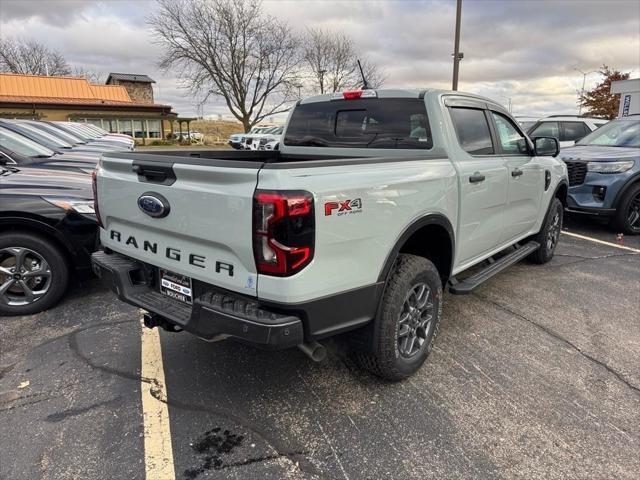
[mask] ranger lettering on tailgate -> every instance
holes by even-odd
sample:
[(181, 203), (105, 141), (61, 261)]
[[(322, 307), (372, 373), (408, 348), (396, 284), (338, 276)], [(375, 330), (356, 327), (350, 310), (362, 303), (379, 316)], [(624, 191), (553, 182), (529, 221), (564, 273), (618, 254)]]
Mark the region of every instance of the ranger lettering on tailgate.
[[(157, 242), (152, 242), (146, 239), (140, 240), (136, 239), (132, 234), (125, 238), (121, 232), (112, 229), (109, 232), (110, 239), (122, 244), (138, 249), (155, 254), (158, 254), (158, 246)], [(160, 254), (164, 254), (166, 258), (180, 262), (185, 257), (190, 265), (202, 268), (206, 268), (206, 256), (193, 253), (187, 253), (183, 252), (178, 248), (168, 246)], [(234, 274), (234, 268), (233, 264), (216, 260), (215, 263), (215, 272), (220, 274), (223, 270), (232, 278)]]

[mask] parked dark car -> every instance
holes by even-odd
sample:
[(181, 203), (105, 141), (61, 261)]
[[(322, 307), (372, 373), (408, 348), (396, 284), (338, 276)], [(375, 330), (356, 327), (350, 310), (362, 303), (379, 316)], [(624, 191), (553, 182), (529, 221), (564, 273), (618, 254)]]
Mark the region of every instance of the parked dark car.
[(0, 163), (7, 165), (15, 165), (19, 167), (27, 167), (50, 168), (62, 170), (70, 170), (83, 173), (91, 173), (94, 169), (98, 161), (99, 157), (95, 155), (87, 155), (86, 152), (75, 152), (71, 151), (63, 154), (59, 154), (54, 151), (31, 140), (17, 133), (0, 126)]
[(70, 278), (90, 273), (90, 253), (97, 247), (97, 224), (93, 206), (93, 196), (90, 175), (51, 169), (23, 168), (0, 164), (0, 315), (20, 315), (36, 313), (51, 307), (57, 303), (66, 291)]
[(567, 163), (570, 184), (567, 200), (568, 211), (601, 216), (610, 218), (611, 225), (619, 231), (632, 234), (640, 234), (640, 115), (633, 115), (611, 121), (585, 137), (574, 146), (561, 150), (561, 158)]

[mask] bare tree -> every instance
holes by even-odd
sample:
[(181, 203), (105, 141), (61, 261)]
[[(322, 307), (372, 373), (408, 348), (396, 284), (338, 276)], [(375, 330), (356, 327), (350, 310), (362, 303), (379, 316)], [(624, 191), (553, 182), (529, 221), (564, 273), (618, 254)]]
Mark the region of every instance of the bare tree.
[(39, 75), (58, 76), (69, 75), (72, 71), (64, 58), (59, 52), (51, 50), (42, 44), (34, 40), (16, 39), (9, 38), (4, 40), (0, 39), (0, 71), (10, 73)]
[(165, 69), (176, 69), (185, 86), (194, 94), (204, 96), (217, 95), (222, 97), (231, 112), (243, 125), (246, 131), (266, 117), (285, 111), (296, 97), (297, 69), (299, 63), (298, 44), (287, 25), (274, 18), (263, 13), (260, 2), (245, 0), (159, 0), (159, 12), (149, 18), (148, 22), (164, 52), (160, 60), (160, 66)]
[(74, 67), (71, 74), (75, 77), (79, 77), (84, 78), (91, 83), (96, 84), (101, 84), (105, 82), (107, 75), (103, 72), (97, 71), (90, 69), (82, 67)]
[[(357, 65), (358, 53), (353, 39), (346, 34), (319, 29), (308, 29), (303, 38), (303, 59), (308, 71), (308, 75), (317, 90), (321, 93), (334, 92), (350, 88), (361, 87), (363, 83), (361, 74)], [(373, 63), (365, 58), (361, 58), (364, 73), (370, 88), (379, 88), (384, 82), (384, 76), (382, 71)]]

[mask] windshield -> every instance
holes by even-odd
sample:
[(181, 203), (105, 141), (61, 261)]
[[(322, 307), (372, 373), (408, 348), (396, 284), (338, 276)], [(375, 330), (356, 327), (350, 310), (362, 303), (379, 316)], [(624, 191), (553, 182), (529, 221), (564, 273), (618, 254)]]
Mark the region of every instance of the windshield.
[(631, 118), (626, 117), (614, 120), (600, 127), (576, 143), (578, 145), (594, 145), (620, 147), (640, 147), (640, 117)]
[(265, 133), (271, 127), (255, 127), (251, 129), (249, 133), (254, 134), (258, 134)]
[(54, 122), (55, 126), (67, 132), (79, 137), (84, 140), (87, 141), (94, 139), (94, 137), (84, 132), (79, 128), (72, 125), (68, 123), (60, 122)]
[(284, 144), (290, 146), (304, 146), (346, 148), (411, 149), (431, 149), (433, 142), (424, 101), (417, 98), (378, 98), (373, 99), (339, 100), (301, 104), (295, 108), (287, 128)]
[(74, 135), (69, 134), (66, 132), (56, 127), (43, 122), (30, 121), (24, 122), (31, 126), (40, 130), (43, 130), (70, 143), (74, 145), (85, 143), (82, 139)]
[(99, 127), (96, 126), (90, 123), (84, 123), (80, 124), (83, 125), (87, 130), (91, 131), (100, 136), (104, 136), (104, 134)]
[(11, 131), (3, 127), (0, 127), (0, 145), (10, 150), (29, 157), (49, 157), (53, 156), (55, 152), (21, 135)]
[(30, 125), (22, 123), (23, 124), (14, 123), (15, 128), (20, 132), (24, 132), (26, 136), (41, 144), (53, 149), (60, 148), (71, 148), (73, 145), (47, 132), (37, 129)]

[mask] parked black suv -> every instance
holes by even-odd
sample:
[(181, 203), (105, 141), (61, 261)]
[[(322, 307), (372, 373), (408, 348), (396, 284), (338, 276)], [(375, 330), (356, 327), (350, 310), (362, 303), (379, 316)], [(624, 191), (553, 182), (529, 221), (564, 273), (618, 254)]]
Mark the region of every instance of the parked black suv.
[(96, 249), (97, 239), (97, 223), (93, 208), (93, 195), (90, 175), (52, 169), (24, 168), (0, 164), (0, 315), (19, 315), (36, 313), (55, 305), (64, 294), (71, 275), (89, 273), (90, 253)]

